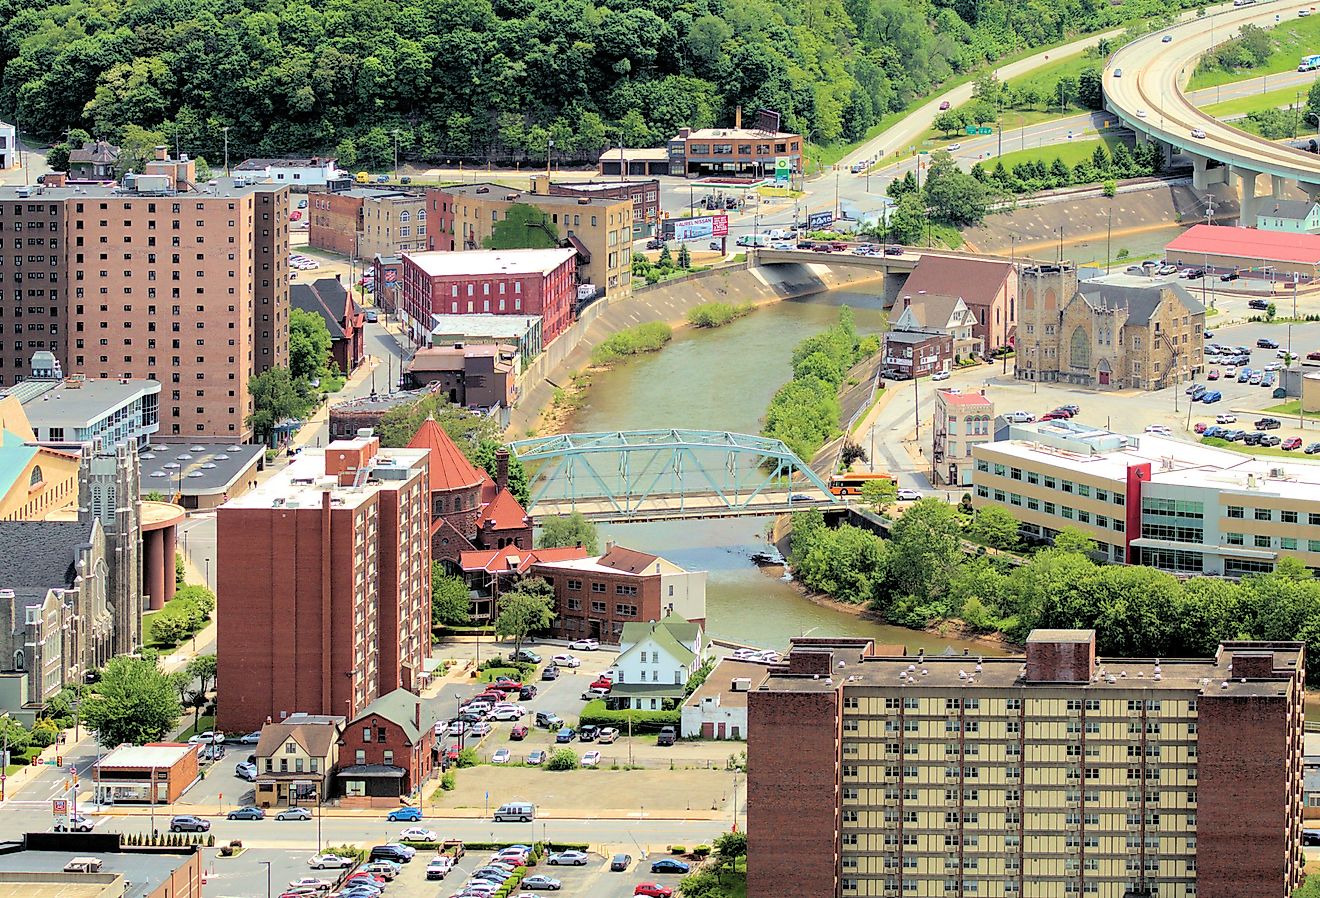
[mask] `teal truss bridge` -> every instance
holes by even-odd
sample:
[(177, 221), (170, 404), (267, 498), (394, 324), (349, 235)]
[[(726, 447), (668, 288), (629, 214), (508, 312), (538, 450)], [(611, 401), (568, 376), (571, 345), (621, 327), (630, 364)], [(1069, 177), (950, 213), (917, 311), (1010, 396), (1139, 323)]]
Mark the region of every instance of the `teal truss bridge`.
[(779, 440), (733, 432), (675, 429), (564, 434), (519, 440), (509, 447), (528, 469), (531, 494), (529, 513), (536, 518), (576, 512), (598, 521), (632, 521), (768, 515), (839, 503), (824, 481)]

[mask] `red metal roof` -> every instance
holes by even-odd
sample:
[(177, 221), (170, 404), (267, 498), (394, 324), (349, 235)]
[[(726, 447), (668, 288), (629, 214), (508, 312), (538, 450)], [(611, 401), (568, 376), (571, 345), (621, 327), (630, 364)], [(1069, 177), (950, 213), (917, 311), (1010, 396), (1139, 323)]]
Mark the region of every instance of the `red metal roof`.
[(1166, 258), (1194, 262), (1197, 255), (1233, 256), (1262, 262), (1289, 263), (1312, 266), (1320, 264), (1320, 235), (1262, 230), (1251, 228), (1216, 226), (1198, 224), (1183, 232), (1166, 246)]
[(477, 522), (478, 528), (484, 528), (489, 520), (497, 530), (518, 529), (528, 526), (527, 513), (507, 488), (498, 492), (493, 499), (483, 507)]
[(983, 394), (979, 393), (958, 393), (945, 390), (938, 390), (942, 398), (945, 403), (950, 405), (979, 406), (987, 405), (991, 404), (991, 400)]
[(408, 448), (430, 450), (429, 468), (430, 488), (432, 492), (454, 490), (478, 486), (482, 480), (482, 473), (472, 465), (451, 439), (432, 417), (428, 417), (408, 444)]
[(465, 571), (484, 570), (491, 573), (511, 573), (516, 569), (513, 560), (517, 560), (516, 571), (525, 572), (535, 563), (564, 561), (586, 558), (588, 553), (581, 547), (546, 548), (531, 550), (508, 545), (498, 549), (465, 551), (460, 554), (460, 567)]

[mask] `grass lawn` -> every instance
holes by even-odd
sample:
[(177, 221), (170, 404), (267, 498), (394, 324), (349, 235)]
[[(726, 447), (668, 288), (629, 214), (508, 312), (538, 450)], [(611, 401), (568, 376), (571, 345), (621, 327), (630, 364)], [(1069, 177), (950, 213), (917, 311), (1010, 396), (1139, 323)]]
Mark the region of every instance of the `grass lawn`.
[[(214, 728), (214, 715), (202, 715), (199, 719), (196, 725), (190, 725), (179, 734), (179, 739), (185, 741), (192, 736), (210, 730)], [(184, 719), (191, 719), (191, 709), (185, 709)]]
[(987, 164), (993, 168), (1002, 162), (1005, 167), (1011, 170), (1014, 165), (1029, 162), (1042, 161), (1048, 166), (1058, 157), (1071, 167), (1082, 161), (1090, 159), (1096, 147), (1102, 145), (1111, 153), (1120, 138), (1111, 135), (1087, 140), (1075, 141), (1055, 146), (1032, 148), (1006, 153), (997, 159), (988, 160)]
[(1275, 49), (1264, 64), (1248, 69), (1201, 71), (1194, 72), (1188, 87), (1192, 90), (1243, 80), (1247, 78), (1296, 70), (1300, 57), (1316, 52), (1315, 47), (1320, 41), (1320, 16), (1296, 18), (1296, 7), (1290, 7), (1280, 13), (1286, 17), (1280, 24), (1270, 29), (1271, 36), (1275, 38)]
[[(1295, 102), (1297, 95), (1297, 88), (1290, 87), (1212, 104), (1201, 108), (1201, 111), (1220, 119), (1235, 115), (1243, 115), (1253, 112), (1276, 108), (1286, 107)], [(1302, 90), (1302, 97), (1305, 102), (1306, 91)]]
[[(1264, 409), (1265, 412), (1281, 416), (1290, 417), (1297, 417), (1300, 410), (1300, 400), (1291, 400)], [(1320, 419), (1320, 413), (1314, 412), (1306, 412), (1303, 417), (1314, 419)]]

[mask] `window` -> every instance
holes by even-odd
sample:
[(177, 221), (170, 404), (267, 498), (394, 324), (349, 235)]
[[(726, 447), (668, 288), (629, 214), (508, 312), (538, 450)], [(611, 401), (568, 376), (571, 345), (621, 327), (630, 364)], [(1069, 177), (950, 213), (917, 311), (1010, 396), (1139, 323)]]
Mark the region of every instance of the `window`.
[(1273, 521), (1273, 513), (1272, 509), (1262, 508), (1256, 508), (1254, 511), (1254, 518), (1258, 521)]
[(394, 758), (392, 750), (387, 749), (383, 751), (383, 765), (393, 765)]
[(362, 741), (365, 743), (370, 743), (372, 740), (372, 732), (371, 727), (363, 727)]
[(1264, 535), (1257, 535), (1253, 537), (1253, 543), (1256, 548), (1270, 548), (1271, 544), (1271, 537)]
[(581, 591), (582, 585), (582, 581), (578, 579), (568, 579), (566, 582), (566, 588), (570, 591)]
[(616, 616), (623, 617), (637, 617), (637, 606), (628, 604), (616, 604), (615, 612)]
[(1228, 506), (1226, 514), (1227, 518), (1233, 518), (1240, 519), (1244, 518), (1244, 508), (1239, 506)]

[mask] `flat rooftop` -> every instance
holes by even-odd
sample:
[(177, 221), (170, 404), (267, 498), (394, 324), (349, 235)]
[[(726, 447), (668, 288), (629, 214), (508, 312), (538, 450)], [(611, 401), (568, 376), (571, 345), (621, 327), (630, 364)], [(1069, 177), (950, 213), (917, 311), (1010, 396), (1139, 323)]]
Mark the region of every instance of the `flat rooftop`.
[(180, 743), (163, 743), (139, 746), (123, 745), (112, 750), (95, 763), (97, 768), (133, 769), (155, 767), (164, 768), (171, 767), (191, 752), (197, 751), (199, 746)]
[[(0, 898), (119, 898), (146, 898), (160, 888), (178, 868), (187, 863), (189, 855), (179, 852), (163, 852), (147, 850), (136, 852), (80, 850), (65, 851), (23, 850), (0, 854)], [(63, 874), (64, 866), (75, 857), (95, 857), (102, 861), (101, 874)], [(26, 878), (23, 874), (43, 874)]]
[(84, 380), (24, 380), (0, 392), (1, 396), (16, 396), (24, 407), (24, 411), (34, 429), (63, 423), (67, 426), (88, 426), (101, 417), (146, 395), (160, 392), (160, 382), (150, 379), (133, 379), (91, 378)]
[(501, 201), (516, 201), (533, 205), (596, 206), (603, 207), (632, 202), (629, 198), (581, 197), (570, 195), (537, 194), (492, 183), (477, 183), (469, 185), (453, 185), (439, 188), (444, 192), (453, 196), (478, 200)]
[(576, 250), (571, 248), (539, 249), (436, 251), (403, 254), (409, 260), (430, 277), (476, 277), (502, 275), (511, 276), (540, 274), (548, 275), (576, 256)]
[(770, 132), (757, 129), (739, 128), (704, 128), (692, 131), (688, 134), (686, 139), (719, 139), (723, 138), (734, 139), (757, 140), (796, 138), (801, 135), (785, 132)]
[(0, 200), (61, 200), (96, 198), (107, 198), (128, 201), (158, 201), (162, 195), (177, 197), (186, 200), (202, 201), (214, 198), (232, 198), (259, 192), (287, 189), (288, 184), (269, 182), (253, 182), (247, 178), (243, 178), (248, 183), (237, 187), (233, 177), (220, 177), (198, 185), (197, 189), (179, 192), (171, 191), (158, 192), (129, 190), (116, 184), (106, 185), (82, 183), (61, 187), (0, 185)]
[(361, 485), (340, 486), (336, 475), (326, 475), (326, 448), (359, 448), (365, 440), (336, 440), (330, 447), (304, 450), (288, 466), (255, 489), (228, 501), (223, 507), (227, 509), (274, 508), (320, 508), (323, 495), (328, 493), (335, 507), (357, 507), (384, 490), (395, 489), (406, 481), (414, 470), (429, 457), (429, 449), (383, 448), (370, 468), (370, 473)]
[(375, 393), (332, 404), (330, 408), (331, 413), (337, 413), (379, 411), (383, 412), (395, 407), (419, 401), (430, 393), (430, 388), (408, 391), (397, 391), (390, 393)]
[(1176, 438), (1150, 434), (1126, 437), (1130, 444), (1119, 449), (1088, 451), (1081, 441), (1074, 451), (1025, 439), (1017, 439), (981, 444), (973, 452), (985, 451), (1023, 460), (1025, 468), (1037, 464), (1066, 468), (1123, 483), (1130, 465), (1151, 464), (1151, 484), (1162, 483), (1313, 501), (1320, 498), (1320, 462), (1288, 458), (1255, 456)]
[(555, 182), (552, 187), (560, 189), (568, 189), (579, 192), (601, 192), (623, 188), (629, 189), (642, 187), (658, 184), (657, 179), (640, 177), (634, 180), (625, 181), (621, 180), (578, 182)]
[(193, 495), (210, 495), (227, 492), (243, 474), (259, 461), (264, 452), (264, 446), (255, 444), (169, 443), (154, 442), (139, 453), (140, 471), (140, 492), (143, 497), (152, 492), (167, 494), (178, 492)]
[(432, 319), (432, 337), (451, 335), (520, 339), (540, 321), (539, 316), (483, 314), (433, 314)]
[(1104, 691), (1155, 690), (1201, 694), (1276, 696), (1290, 688), (1288, 679), (1230, 679), (1233, 653), (1254, 655), (1264, 651), (1272, 655), (1272, 665), (1277, 677), (1296, 670), (1301, 657), (1296, 644), (1274, 643), (1231, 643), (1221, 646), (1215, 657), (1196, 659), (1129, 659), (1099, 658), (1091, 680), (1081, 683), (1027, 682), (1025, 655), (998, 657), (950, 655), (862, 656), (860, 650), (823, 647), (815, 651), (833, 651), (833, 662), (829, 676), (789, 672), (789, 661), (769, 666), (769, 674), (759, 689), (770, 691), (821, 692), (842, 686), (927, 689), (940, 688), (1025, 689), (1077, 689), (1100, 693)]

